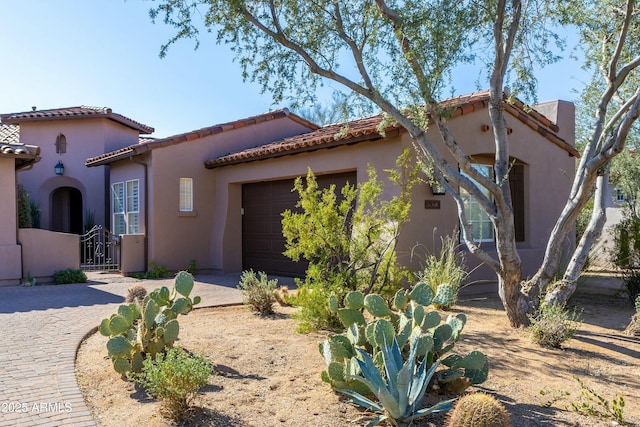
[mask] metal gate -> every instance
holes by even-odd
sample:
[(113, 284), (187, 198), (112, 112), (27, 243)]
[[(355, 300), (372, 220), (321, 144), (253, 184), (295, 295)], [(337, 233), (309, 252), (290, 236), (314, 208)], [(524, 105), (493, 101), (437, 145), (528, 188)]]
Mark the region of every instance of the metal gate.
[(81, 269), (84, 271), (119, 271), (120, 267), (120, 246), (116, 237), (108, 230), (100, 225), (96, 225), (90, 231), (85, 234), (80, 236), (81, 254)]

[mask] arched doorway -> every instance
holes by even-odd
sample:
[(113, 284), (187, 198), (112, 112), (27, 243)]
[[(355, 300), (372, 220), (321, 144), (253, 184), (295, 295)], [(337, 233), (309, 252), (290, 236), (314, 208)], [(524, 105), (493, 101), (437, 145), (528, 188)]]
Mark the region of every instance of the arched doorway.
[(83, 207), (82, 194), (78, 189), (71, 187), (60, 187), (53, 191), (51, 201), (51, 231), (57, 231), (78, 234), (82, 234), (83, 230)]

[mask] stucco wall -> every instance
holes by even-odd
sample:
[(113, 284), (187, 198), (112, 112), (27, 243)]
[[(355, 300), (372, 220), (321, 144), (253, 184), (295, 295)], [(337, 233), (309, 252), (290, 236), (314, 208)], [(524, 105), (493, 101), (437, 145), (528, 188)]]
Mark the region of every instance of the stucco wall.
[(21, 251), (20, 246), (16, 244), (17, 232), (16, 175), (15, 170), (15, 160), (12, 158), (0, 158), (0, 205), (0, 286), (7, 285), (14, 285), (18, 283), (21, 277)]
[(35, 229), (29, 229), (19, 229), (18, 234), (18, 239), (22, 249), (23, 260), (22, 273), (23, 277), (31, 276), (37, 279), (39, 283), (49, 283), (53, 281), (53, 272), (70, 268), (74, 269), (78, 269), (80, 265), (80, 240), (78, 235), (64, 233), (52, 232), (47, 230)]
[[(226, 154), (232, 151), (265, 143), (303, 132), (308, 129), (288, 118), (282, 118), (190, 141), (153, 149), (151, 153), (116, 162), (111, 165), (111, 182), (119, 182), (131, 179), (140, 179), (141, 228), (139, 233), (146, 233), (148, 250), (146, 256), (146, 263), (153, 261), (174, 270), (186, 269), (191, 261), (195, 260), (198, 270), (209, 270), (214, 268), (208, 237), (212, 234), (215, 221), (216, 196), (214, 183), (211, 172), (204, 167), (204, 162), (214, 157)], [(190, 213), (179, 213), (179, 177), (193, 178), (194, 211)], [(146, 171), (139, 163), (146, 163)], [(145, 185), (145, 172), (148, 178)]]
[(121, 250), (120, 255), (120, 271), (122, 275), (127, 275), (133, 273), (146, 272), (145, 253), (145, 237), (141, 234), (132, 234), (130, 235), (122, 235), (120, 239)]
[[(226, 271), (238, 271), (242, 268), (241, 245), (241, 193), (242, 183), (289, 178), (306, 174), (307, 167), (320, 174), (357, 170), (359, 183), (367, 180), (366, 168), (369, 162), (376, 167), (379, 177), (385, 176), (383, 170), (395, 167), (395, 160), (404, 148), (412, 146), (408, 135), (382, 141), (360, 143), (348, 146), (213, 169), (211, 172), (216, 189), (208, 198), (214, 202), (213, 220), (216, 226), (211, 230), (210, 249), (214, 268)], [(541, 259), (551, 230), (568, 194), (572, 180), (575, 160), (568, 153), (533, 131), (519, 120), (507, 115), (508, 126), (513, 130), (510, 136), (511, 156), (525, 164), (525, 240), (518, 245), (523, 262), (524, 276), (533, 274)], [(425, 254), (438, 252), (440, 248), (440, 236), (452, 234), (459, 227), (455, 204), (451, 196), (434, 196), (427, 185), (420, 183), (414, 191), (410, 223), (405, 226), (400, 239), (398, 249), (399, 260), (415, 269), (423, 268)], [(490, 154), (494, 151), (492, 132), (482, 132), (482, 125), (490, 123), (487, 109), (454, 119), (450, 122), (453, 135), (469, 156)], [(495, 274), (485, 267), (474, 270), (472, 280), (495, 280)], [(390, 198), (397, 193), (397, 189), (388, 183), (382, 197)], [(425, 209), (425, 200), (436, 200), (440, 202), (440, 209)], [(475, 268), (479, 262), (469, 255), (468, 262), (470, 269)], [(437, 145), (439, 137), (432, 128), (428, 134)], [(487, 251), (495, 254), (495, 244), (482, 244)]]
[[(103, 154), (105, 152), (137, 143), (137, 131), (124, 127), (105, 119), (83, 119), (81, 120), (56, 120), (37, 122), (25, 122), (20, 125), (20, 143), (39, 145), (41, 149), (41, 159), (31, 170), (18, 173), (18, 182), (24, 185), (30, 195), (31, 200), (37, 203), (41, 209), (41, 228), (50, 229), (52, 221), (51, 203), (52, 192), (59, 187), (70, 187), (78, 189), (82, 195), (82, 211), (83, 218), (87, 210), (95, 212), (95, 223), (100, 224), (107, 224), (106, 199), (108, 195), (105, 191), (108, 170), (104, 167), (94, 168), (86, 168), (85, 159)], [(56, 154), (56, 137), (62, 133), (67, 141), (66, 154)], [(64, 164), (64, 175), (58, 177), (53, 170), (59, 160)]]

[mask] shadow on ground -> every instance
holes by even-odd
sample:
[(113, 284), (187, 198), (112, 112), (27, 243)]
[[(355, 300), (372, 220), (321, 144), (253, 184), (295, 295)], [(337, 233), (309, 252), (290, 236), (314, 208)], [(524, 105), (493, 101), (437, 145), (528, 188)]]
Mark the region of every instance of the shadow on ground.
[(74, 284), (72, 285), (59, 285), (28, 287), (8, 287), (0, 289), (0, 314), (75, 307), (98, 305), (102, 305), (122, 302), (122, 297), (109, 292), (105, 292), (91, 287), (91, 284)]

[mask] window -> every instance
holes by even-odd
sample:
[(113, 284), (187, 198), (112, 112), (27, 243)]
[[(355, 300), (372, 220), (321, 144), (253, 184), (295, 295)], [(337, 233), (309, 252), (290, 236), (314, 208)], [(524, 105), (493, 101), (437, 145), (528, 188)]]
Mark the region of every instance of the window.
[[(515, 239), (517, 243), (525, 241), (525, 200), (524, 177), (524, 165), (516, 163), (511, 165), (509, 176), (509, 182), (514, 218)], [(482, 210), (478, 202), (474, 200), (461, 188), (461, 195), (464, 201), (465, 211), (468, 221), (472, 226), (474, 242), (492, 242), (495, 238), (493, 227), (488, 215)], [(489, 178), (493, 179), (493, 168), (489, 165), (476, 164), (472, 167)], [(481, 188), (482, 192), (491, 200), (493, 200), (492, 196), (487, 189)]]
[(181, 177), (179, 183), (179, 212), (193, 212), (193, 179)]
[(61, 154), (67, 153), (66, 152), (66, 147), (67, 143), (66, 142), (66, 138), (63, 134), (59, 134), (56, 138), (55, 147), (56, 145), (56, 153)]
[(615, 199), (617, 203), (623, 203), (625, 200), (625, 196), (623, 190), (619, 188), (616, 188), (615, 191), (615, 195), (616, 193)]
[(112, 186), (112, 206), (113, 220), (112, 231), (114, 235), (118, 235), (125, 234), (124, 206), (124, 183), (113, 183)]
[[(479, 203), (470, 196), (465, 190), (461, 188), (460, 194), (464, 202), (464, 211), (466, 218), (472, 229), (472, 235), (473, 239), (476, 243), (483, 242), (490, 242), (494, 241), (494, 231), (493, 226), (489, 217), (482, 209)], [(489, 178), (493, 178), (493, 170), (491, 166), (487, 165), (476, 164), (471, 166), (483, 175)], [(491, 200), (493, 200), (491, 193), (483, 187), (479, 186), (482, 192)]]
[(130, 180), (125, 183), (121, 182), (112, 184), (112, 204), (113, 222), (112, 231), (114, 235), (127, 234), (135, 234), (139, 233), (139, 180)]

